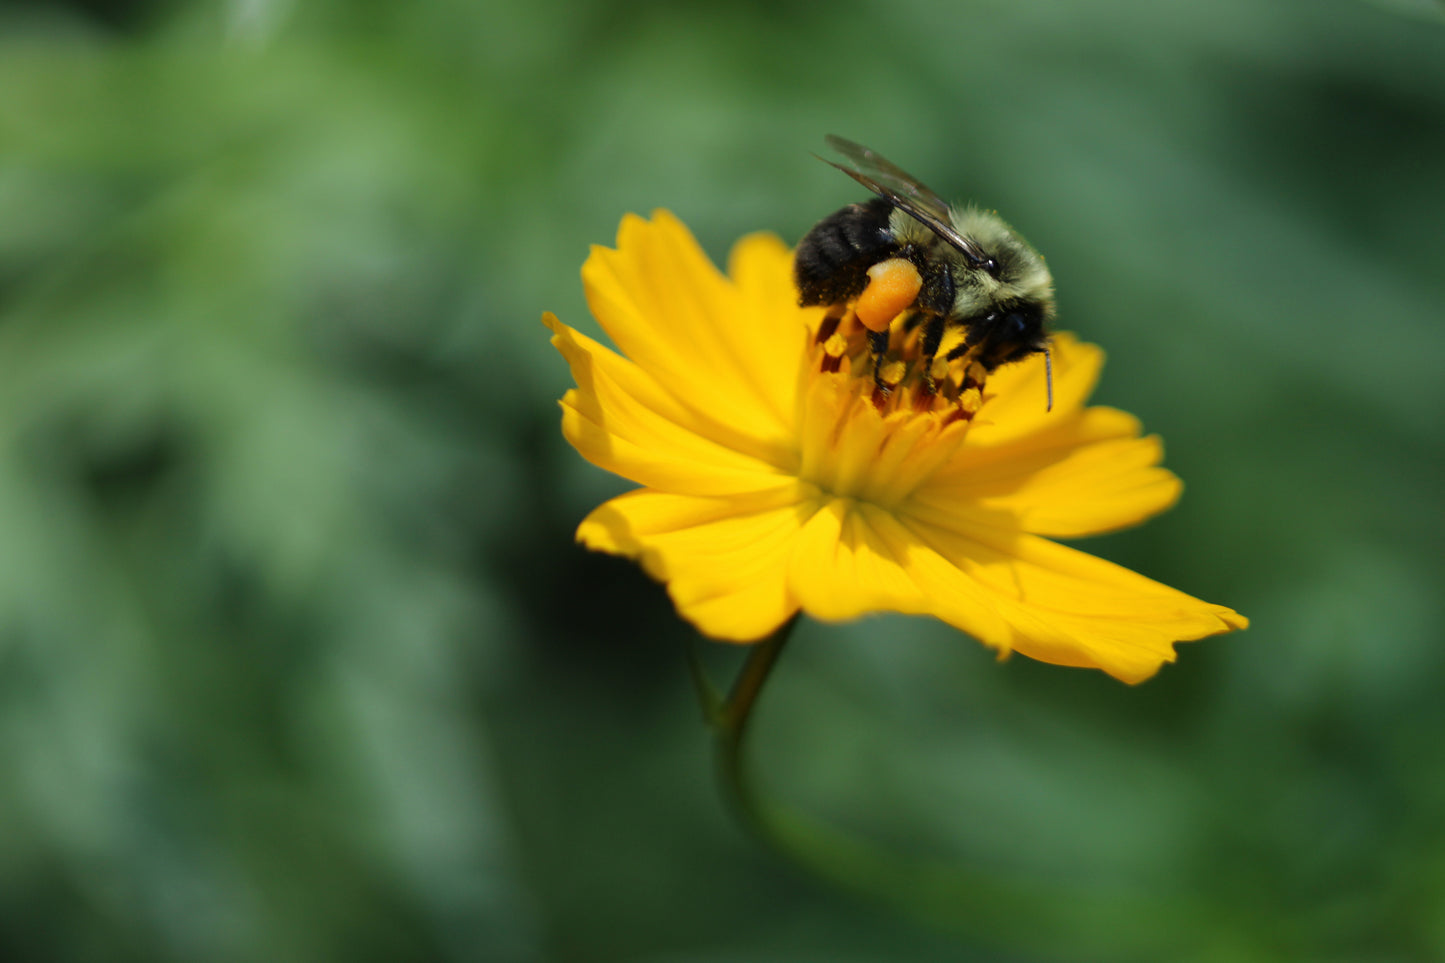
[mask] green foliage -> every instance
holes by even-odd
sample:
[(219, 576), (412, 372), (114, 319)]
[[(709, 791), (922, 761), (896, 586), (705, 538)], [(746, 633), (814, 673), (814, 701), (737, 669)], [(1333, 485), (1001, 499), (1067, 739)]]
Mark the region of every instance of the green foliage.
[[(1445, 801), (1440, 491), (1445, 219), (1445, 27), (1353, 1), (1227, 2), (705, 4), (143, 2), (0, 3), (0, 840), (0, 952), (35, 960), (1123, 959), (1147, 926), (1070, 913), (1069, 891), (1164, 894), (1177, 910), (1149, 938), (1180, 961), (1445, 958)], [(1048, 256), (1059, 285), (1062, 324), (1111, 352), (1099, 399), (1140, 413), (1190, 487), (1180, 508), (1146, 528), (1089, 547), (1255, 620), (1249, 633), (1181, 647), (1180, 662), (1143, 687), (989, 654), (938, 625), (895, 617), (800, 630), (754, 723), (763, 785), (846, 828), (1060, 891), (1060, 905), (911, 913), (857, 902), (773, 862), (734, 829), (715, 797), (676, 622), (662, 593), (626, 562), (584, 555), (570, 540), (577, 519), (622, 484), (584, 465), (559, 438), (555, 402), (568, 380), (537, 319), (545, 308), (587, 328), (577, 271), (590, 243), (608, 243), (624, 210), (674, 209), (720, 258), (739, 234), (769, 228), (792, 241), (858, 189), (808, 155), (832, 131), (877, 147), (945, 194), (998, 208)]]

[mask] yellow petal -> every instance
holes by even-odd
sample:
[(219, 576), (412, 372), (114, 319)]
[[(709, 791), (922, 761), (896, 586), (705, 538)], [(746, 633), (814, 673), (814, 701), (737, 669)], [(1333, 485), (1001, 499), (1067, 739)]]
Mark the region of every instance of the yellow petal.
[(936, 615), (980, 638), (999, 638), (1009, 631), (980, 585), (965, 578), (957, 568), (922, 543), (888, 512), (867, 503), (833, 498), (806, 521), (791, 563), (789, 581), (804, 613), (825, 621), (847, 621), (876, 611)]
[(796, 411), (801, 358), (810, 330), (815, 330), (823, 308), (797, 308), (798, 293), (793, 280), (793, 254), (776, 235), (756, 233), (740, 239), (729, 254), (728, 272), (735, 284), (740, 303), (731, 325), (733, 335), (741, 344), (761, 346), (751, 352), (747, 373), (754, 390), (767, 398), (782, 420), (793, 425)]
[(909, 518), (908, 529), (986, 591), (1009, 628), (1001, 638), (980, 637), (981, 641), (1051, 663), (1098, 668), (1128, 683), (1140, 682), (1155, 673), (1162, 663), (1174, 660), (1173, 644), (1246, 627), (1248, 621), (1228, 608), (1207, 603), (1119, 566), (1034, 536), (977, 528), (965, 534)]
[(869, 515), (879, 510), (853, 500), (833, 498), (812, 516), (804, 527), (790, 567), (790, 583), (804, 611), (815, 618), (831, 621), (849, 620), (866, 613), (883, 610), (915, 613), (928, 610), (927, 599), (867, 520)]
[[(629, 214), (620, 225), (616, 250), (594, 247), (582, 270), (584, 286), (591, 311), (622, 353), (650, 374), (660, 387), (701, 420), (774, 447), (791, 437), (793, 411), (789, 401), (805, 341), (801, 311), (793, 306), (794, 299), (774, 304), (764, 317), (756, 316), (735, 285), (716, 270), (684, 225), (666, 211), (658, 211), (650, 222)], [(785, 378), (777, 380), (758, 364), (759, 357), (779, 352), (792, 363)]]
[(994, 466), (1003, 466), (1034, 453), (1053, 454), (1099, 442), (1138, 437), (1142, 431), (1141, 423), (1132, 414), (1103, 406), (1091, 406), (1053, 419), (1037, 430), (1005, 440), (997, 439), (987, 444), (979, 443), (972, 434), (953, 461), (939, 469), (939, 476), (952, 474), (967, 475), (982, 471), (994, 470)]
[[(1075, 537), (1097, 534), (1135, 524), (1175, 504), (1182, 487), (1176, 476), (1159, 466), (1163, 447), (1157, 436), (1135, 437), (1136, 420), (1122, 413), (1097, 408), (1070, 419), (1070, 430), (1050, 430), (1011, 445), (979, 451), (964, 447), (950, 465), (913, 493), (908, 510), (926, 521), (960, 529), (967, 523), (997, 525), (1055, 537)], [(1114, 428), (1123, 428), (1122, 436), (1099, 437)]]
[[(564, 434), (583, 456), (600, 467), (652, 488), (698, 495), (715, 495), (789, 486), (794, 480), (772, 464), (698, 433), (698, 423), (637, 366), (547, 315), (543, 320), (554, 332), (553, 343), (570, 365), (578, 388), (568, 392), (562, 401)], [(787, 456), (773, 453), (781, 461)]]
[(615, 498), (593, 511), (578, 528), (578, 538), (591, 549), (638, 558), (651, 576), (665, 583), (678, 612), (706, 636), (731, 641), (754, 641), (772, 633), (799, 609), (787, 583), (788, 565), (808, 511), (807, 501), (817, 493), (800, 484), (791, 491), (759, 494), (744, 498), (706, 499), (642, 490)]
[(991, 594), (953, 563), (922, 540), (893, 513), (865, 506), (862, 515), (882, 550), (897, 562), (920, 592), (920, 603), (915, 607), (909, 606), (910, 596), (900, 594), (898, 611), (913, 614), (930, 614), (962, 630), (977, 639), (1007, 652), (1008, 624), (1000, 615)]

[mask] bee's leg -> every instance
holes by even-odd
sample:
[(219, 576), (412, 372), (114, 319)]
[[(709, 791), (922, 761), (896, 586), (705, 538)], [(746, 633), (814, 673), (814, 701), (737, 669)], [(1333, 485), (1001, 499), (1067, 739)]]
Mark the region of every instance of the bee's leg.
[(875, 386), (886, 395), (894, 387), (884, 382), (882, 377), (890, 340), (889, 331), (886, 327), (883, 331), (868, 331), (869, 349), (874, 361), (874, 374)]
[(963, 341), (951, 349), (945, 357), (949, 362), (964, 356), (981, 342), (984, 336), (984, 328), (978, 324), (972, 324), (969, 328)]
[(942, 339), (945, 327), (945, 316), (941, 314), (929, 314), (927, 318), (920, 345), (920, 363), (923, 383), (930, 395), (937, 390), (931, 372), (933, 361)]
[[(947, 360), (952, 361), (965, 356), (974, 349), (985, 342), (987, 338), (987, 331), (983, 325), (975, 324), (970, 326), (964, 340), (949, 351), (946, 356)], [(966, 389), (972, 387), (982, 389), (983, 385), (982, 375), (977, 377), (974, 366), (970, 365), (965, 373), (961, 389)], [(976, 360), (985, 373), (991, 372), (996, 365), (990, 365), (985, 357), (979, 356)]]

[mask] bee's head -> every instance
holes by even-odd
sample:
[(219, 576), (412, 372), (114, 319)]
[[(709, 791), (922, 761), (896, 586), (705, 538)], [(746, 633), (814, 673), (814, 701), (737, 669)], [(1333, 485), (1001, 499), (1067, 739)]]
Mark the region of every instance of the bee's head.
[(978, 345), (978, 360), (989, 370), (1046, 350), (1048, 342), (1046, 324), (1050, 306), (1037, 301), (1024, 300), (999, 305), (987, 313), (970, 321), (968, 340)]
[(1052, 315), (1053, 301), (1026, 300), (1004, 305), (971, 323), (968, 339), (976, 345), (976, 358), (989, 372), (1006, 363), (1022, 360), (1032, 354), (1044, 353), (1046, 366), (1047, 409), (1051, 411), (1053, 403), (1052, 365), (1047, 324)]

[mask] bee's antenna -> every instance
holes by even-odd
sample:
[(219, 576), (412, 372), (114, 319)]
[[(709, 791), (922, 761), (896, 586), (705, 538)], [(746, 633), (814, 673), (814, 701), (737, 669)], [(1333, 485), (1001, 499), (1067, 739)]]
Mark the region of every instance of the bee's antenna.
[(1046, 342), (1044, 349), (1046, 368), (1046, 381), (1047, 399), (1046, 412), (1051, 411), (1053, 406), (1052, 363), (1050, 345)]

